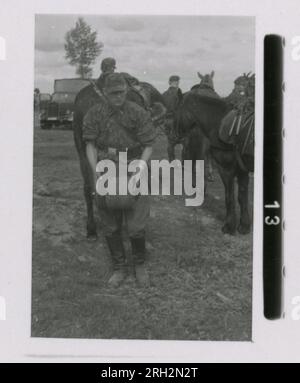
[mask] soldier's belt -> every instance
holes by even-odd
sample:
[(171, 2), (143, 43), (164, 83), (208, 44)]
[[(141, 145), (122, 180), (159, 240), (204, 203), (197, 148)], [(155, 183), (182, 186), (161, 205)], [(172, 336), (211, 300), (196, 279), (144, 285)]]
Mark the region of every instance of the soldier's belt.
[(165, 116), (167, 119), (173, 119), (174, 117), (174, 112), (167, 112)]
[(125, 148), (116, 148), (108, 147), (107, 151), (109, 155), (118, 156), (119, 153), (122, 152), (126, 152), (127, 154), (127, 159), (133, 159), (141, 156), (142, 152), (142, 147), (140, 146), (136, 146), (138, 147), (129, 148), (123, 147)]

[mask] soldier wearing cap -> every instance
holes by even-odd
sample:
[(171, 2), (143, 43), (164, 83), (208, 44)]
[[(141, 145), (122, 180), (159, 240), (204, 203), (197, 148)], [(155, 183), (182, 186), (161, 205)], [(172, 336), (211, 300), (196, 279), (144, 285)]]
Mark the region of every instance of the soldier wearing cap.
[(116, 61), (115, 59), (111, 57), (106, 57), (108, 58), (104, 58), (101, 63), (101, 74), (98, 79), (97, 81), (97, 85), (101, 91), (103, 90), (105, 79), (109, 74), (114, 73), (114, 72), (116, 68)]
[(41, 95), (40, 94), (40, 90), (37, 88), (35, 88), (34, 91), (34, 127), (39, 127), (40, 125), (40, 99)]
[[(101, 73), (96, 83), (101, 92), (103, 91), (104, 86), (106, 77), (110, 74), (114, 73), (114, 72), (116, 68), (116, 61), (115, 59), (111, 57), (107, 57), (102, 60), (101, 65)], [(126, 81), (127, 85), (131, 87), (134, 87), (139, 85), (139, 80), (127, 73), (123, 72), (122, 71), (122, 75)]]
[(164, 101), (167, 108), (166, 118), (165, 123), (165, 132), (167, 136), (168, 140), (168, 156), (170, 161), (174, 160), (175, 156), (175, 152), (174, 150), (175, 146), (178, 141), (177, 137), (174, 130), (174, 121), (175, 113), (183, 97), (182, 91), (179, 87), (180, 76), (176, 75), (172, 75), (169, 79), (169, 87), (163, 94)]
[[(149, 113), (135, 103), (126, 100), (127, 86), (126, 81), (120, 73), (113, 73), (106, 77), (103, 90), (105, 97), (105, 102), (92, 107), (85, 116), (83, 123), (83, 138), (86, 143), (87, 156), (93, 172), (95, 186), (97, 181), (96, 168), (99, 150), (107, 154), (103, 157), (108, 159), (109, 153), (114, 154), (126, 151), (128, 160), (141, 159), (141, 169), (149, 160), (152, 153), (152, 146), (157, 134)], [(102, 225), (113, 263), (114, 271), (108, 282), (110, 286), (117, 287), (126, 278), (126, 262), (121, 230), (123, 220), (125, 220), (130, 239), (136, 278), (139, 285), (145, 286), (149, 285), (149, 277), (145, 265), (145, 231), (150, 212), (149, 195), (137, 195), (130, 207), (124, 207), (109, 205), (103, 196), (97, 195), (98, 207)], [(116, 197), (115, 202), (121, 202)]]
[(178, 105), (182, 98), (182, 92), (179, 86), (180, 77), (176, 75), (172, 75), (169, 79), (169, 86), (168, 90), (163, 93), (163, 95), (167, 109), (168, 114), (172, 116), (174, 113)]

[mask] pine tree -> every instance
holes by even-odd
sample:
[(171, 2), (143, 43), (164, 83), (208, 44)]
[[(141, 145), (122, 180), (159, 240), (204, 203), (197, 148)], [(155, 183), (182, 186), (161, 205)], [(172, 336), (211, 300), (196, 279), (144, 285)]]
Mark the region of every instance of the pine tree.
[(88, 78), (92, 76), (92, 70), (91, 65), (95, 63), (96, 59), (100, 54), (103, 48), (103, 42), (97, 42), (97, 31), (92, 32), (91, 27), (85, 22), (83, 18), (79, 18), (76, 23), (75, 27), (66, 33), (64, 46), (66, 51), (65, 58), (68, 60), (69, 64), (76, 67), (76, 73), (82, 78)]

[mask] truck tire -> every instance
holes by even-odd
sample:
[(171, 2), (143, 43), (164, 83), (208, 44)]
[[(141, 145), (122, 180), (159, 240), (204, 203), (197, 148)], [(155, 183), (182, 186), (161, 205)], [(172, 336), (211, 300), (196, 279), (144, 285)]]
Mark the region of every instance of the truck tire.
[(40, 125), (41, 129), (45, 130), (49, 130), (52, 129), (52, 124), (49, 123), (45, 121), (43, 123), (42, 121)]

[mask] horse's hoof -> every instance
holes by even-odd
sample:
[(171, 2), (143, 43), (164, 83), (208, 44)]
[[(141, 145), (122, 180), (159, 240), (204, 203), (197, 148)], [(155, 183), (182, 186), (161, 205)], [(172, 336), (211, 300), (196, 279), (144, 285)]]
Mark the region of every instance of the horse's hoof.
[(248, 234), (249, 234), (251, 229), (250, 230), (250, 225), (244, 225), (240, 224), (238, 227), (238, 232), (243, 235)]
[(222, 228), (222, 232), (225, 234), (234, 235), (235, 233), (235, 228), (229, 225), (230, 224), (225, 224)]
[(91, 242), (93, 242), (97, 240), (98, 238), (97, 233), (87, 233), (87, 240)]

